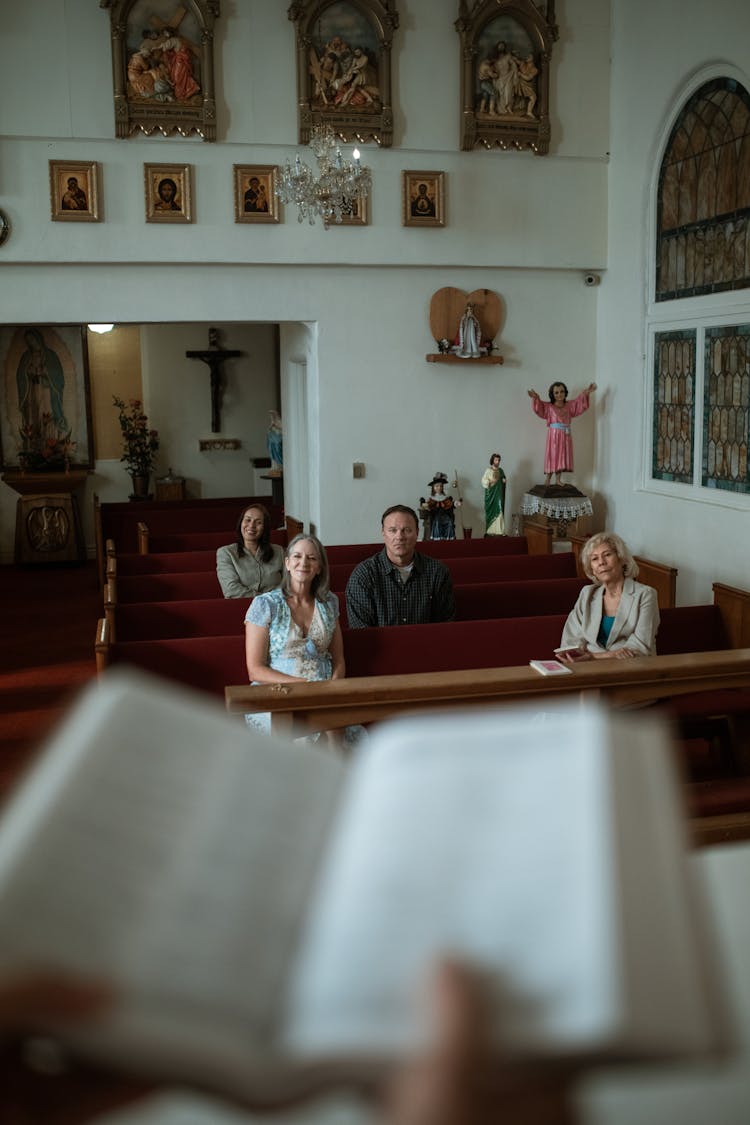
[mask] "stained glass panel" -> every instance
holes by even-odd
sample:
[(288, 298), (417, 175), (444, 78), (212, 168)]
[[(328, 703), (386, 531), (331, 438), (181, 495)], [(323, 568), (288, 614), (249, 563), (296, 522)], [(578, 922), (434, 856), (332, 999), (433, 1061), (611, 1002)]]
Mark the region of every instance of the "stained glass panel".
[(654, 343), (652, 476), (659, 480), (692, 484), (693, 480), (693, 465), (695, 418), (695, 381), (696, 331), (692, 329), (658, 332), (654, 335)]
[(720, 78), (703, 85), (686, 103), (673, 128), (661, 166), (657, 204), (656, 283), (655, 300), (660, 301), (748, 287), (750, 283), (750, 97), (743, 85), (730, 78)]
[(750, 465), (748, 459), (748, 434), (750, 426), (750, 324), (735, 326), (710, 327), (705, 330), (702, 484), (706, 487), (721, 489), (750, 494)]

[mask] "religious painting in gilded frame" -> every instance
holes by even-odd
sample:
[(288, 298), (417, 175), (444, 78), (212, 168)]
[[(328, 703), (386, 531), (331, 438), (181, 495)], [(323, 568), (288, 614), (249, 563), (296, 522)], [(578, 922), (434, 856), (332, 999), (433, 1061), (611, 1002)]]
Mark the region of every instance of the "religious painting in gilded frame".
[(276, 193), (277, 173), (278, 165), (234, 165), (234, 187), (235, 223), (279, 223), (279, 201)]
[(216, 140), (216, 113), (213, 58), (214, 22), (219, 13), (219, 0), (112, 0), (100, 0), (100, 6), (110, 10), (115, 122), (115, 136), (125, 138), (137, 133), (188, 136), (195, 133), (207, 141)]
[(94, 162), (50, 160), (49, 165), (51, 216), (53, 221), (97, 222), (100, 218), (99, 213), (98, 188), (99, 165)]
[(445, 223), (445, 173), (441, 171), (402, 171), (402, 225), (412, 227), (443, 227)]
[(314, 127), (328, 125), (344, 141), (375, 141), (384, 148), (393, 144), (393, 115), (391, 85), (391, 54), (393, 33), (400, 23), (394, 0), (333, 0), (300, 0), (289, 5), (288, 14), (296, 30), (297, 80), (300, 143), (308, 143)]
[(82, 325), (61, 325), (45, 326), (27, 324), (0, 326), (0, 371), (2, 375), (3, 408), (0, 412), (0, 458), (4, 469), (16, 469), (32, 472), (46, 472), (93, 468), (94, 458), (86, 332)]
[(529, 150), (538, 155), (547, 155), (550, 145), (550, 118), (549, 95), (550, 60), (554, 41), (559, 37), (555, 18), (555, 0), (546, 0), (546, 9), (530, 0), (459, 0), (459, 17), (455, 25), (460, 38), (462, 107), (461, 112), (461, 148), (469, 151), (476, 147)]
[(361, 194), (351, 200), (349, 208), (344, 210), (342, 214), (341, 223), (337, 224), (334, 220), (331, 224), (331, 228), (338, 225), (345, 226), (364, 226), (369, 224), (369, 201), (367, 195)]
[(191, 165), (156, 164), (144, 164), (144, 181), (146, 222), (187, 223), (192, 221)]

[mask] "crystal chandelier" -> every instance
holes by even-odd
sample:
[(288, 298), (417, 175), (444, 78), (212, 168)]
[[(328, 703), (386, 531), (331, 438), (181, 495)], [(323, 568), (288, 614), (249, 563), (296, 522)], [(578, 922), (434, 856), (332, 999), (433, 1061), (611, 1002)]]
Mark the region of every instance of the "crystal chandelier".
[(293, 167), (288, 160), (280, 173), (275, 195), (284, 203), (298, 205), (298, 223), (306, 217), (313, 226), (317, 215), (322, 216), (324, 228), (328, 229), (331, 219), (340, 224), (344, 215), (351, 213), (357, 198), (368, 196), (372, 185), (371, 169), (361, 166), (359, 149), (355, 148), (352, 153), (353, 163), (345, 161), (331, 125), (318, 125), (313, 127), (309, 145), (317, 160), (319, 173), (316, 179), (309, 165), (296, 156)]

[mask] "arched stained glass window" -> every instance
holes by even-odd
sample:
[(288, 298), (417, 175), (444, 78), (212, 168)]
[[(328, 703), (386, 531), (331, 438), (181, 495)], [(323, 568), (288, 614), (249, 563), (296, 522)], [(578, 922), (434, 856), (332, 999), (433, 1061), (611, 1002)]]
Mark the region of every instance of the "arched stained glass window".
[(657, 206), (656, 286), (654, 298), (657, 302), (750, 286), (750, 94), (739, 82), (728, 78), (717, 78), (705, 84), (691, 96), (678, 117), (669, 139), (660, 170)]

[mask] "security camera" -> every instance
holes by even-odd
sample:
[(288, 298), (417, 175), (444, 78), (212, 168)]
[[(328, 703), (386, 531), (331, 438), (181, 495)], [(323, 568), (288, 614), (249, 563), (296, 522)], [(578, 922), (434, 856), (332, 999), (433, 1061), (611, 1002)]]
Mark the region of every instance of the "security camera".
[(597, 286), (600, 282), (600, 275), (593, 272), (588, 273), (584, 274), (584, 286), (590, 287)]

